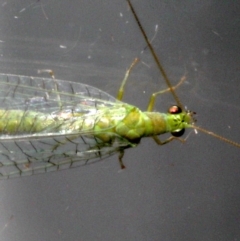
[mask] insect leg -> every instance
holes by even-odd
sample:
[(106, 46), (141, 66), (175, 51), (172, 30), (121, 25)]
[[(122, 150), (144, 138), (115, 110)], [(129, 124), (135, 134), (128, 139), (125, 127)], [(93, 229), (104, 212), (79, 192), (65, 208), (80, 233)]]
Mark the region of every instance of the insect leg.
[(60, 95), (59, 93), (57, 81), (56, 82), (55, 76), (53, 70), (49, 69), (42, 69), (37, 71), (39, 72), (37, 73), (41, 73), (45, 72), (49, 74), (54, 82), (55, 88), (56, 94), (57, 92), (57, 97), (59, 105), (59, 108), (62, 109), (62, 105)]
[(147, 109), (147, 111), (151, 112), (153, 110), (155, 103), (156, 97), (161, 94), (174, 90), (180, 86), (186, 79), (186, 76), (184, 75), (177, 84), (170, 89), (170, 88), (165, 89), (158, 92), (156, 92), (151, 95)]
[(177, 140), (183, 143), (185, 142), (185, 139), (184, 139), (177, 137), (172, 136), (165, 140), (166, 141), (161, 141), (158, 136), (154, 136), (151, 138), (153, 138), (155, 142), (159, 145), (163, 145), (168, 143), (174, 140)]
[(124, 92), (125, 85), (129, 76), (130, 73), (132, 69), (136, 64), (139, 60), (138, 58), (137, 59), (136, 57), (130, 66), (127, 70), (125, 74), (124, 78), (122, 82), (119, 90), (118, 91), (117, 98), (118, 100), (122, 100), (122, 99)]
[(120, 150), (119, 153), (119, 162), (121, 169), (125, 169), (125, 165), (123, 163), (122, 159), (124, 155), (124, 150)]

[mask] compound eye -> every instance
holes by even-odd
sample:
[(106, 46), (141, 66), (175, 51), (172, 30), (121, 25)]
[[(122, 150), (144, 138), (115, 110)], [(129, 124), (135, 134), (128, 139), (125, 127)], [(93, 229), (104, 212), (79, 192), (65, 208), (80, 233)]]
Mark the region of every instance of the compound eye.
[(184, 134), (185, 130), (184, 127), (183, 129), (172, 132), (170, 133), (175, 137), (180, 137)]
[(175, 105), (173, 106), (171, 106), (168, 111), (168, 113), (173, 114), (177, 114), (182, 113), (182, 110), (179, 106)]

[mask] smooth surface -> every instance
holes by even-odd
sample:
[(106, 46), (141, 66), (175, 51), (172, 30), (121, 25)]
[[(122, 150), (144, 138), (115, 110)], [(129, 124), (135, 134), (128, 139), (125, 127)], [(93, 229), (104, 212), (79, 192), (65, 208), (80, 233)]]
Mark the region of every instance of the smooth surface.
[[(144, 139), (138, 147), (125, 152), (124, 163), (128, 168), (120, 173), (117, 155), (93, 165), (77, 169), (5, 181), (0, 181), (0, 231), (1, 241), (14, 241), (109, 240), (189, 241), (194, 240), (204, 241), (240, 240), (240, 150), (202, 133), (196, 135), (190, 130), (186, 132), (187, 140), (185, 144), (174, 142), (162, 147), (157, 146), (152, 139)], [(0, 71), (6, 73), (37, 76), (37, 69), (54, 69), (56, 78), (87, 83), (115, 95), (126, 70), (135, 57), (139, 57), (142, 62), (135, 67), (128, 82), (124, 101), (136, 105), (142, 109), (146, 108), (150, 94), (158, 89), (164, 89), (165, 85), (147, 49), (141, 54), (146, 45), (132, 16), (125, 1), (28, 1), (24, 2), (13, 0), (3, 3), (0, 7)], [(239, 122), (240, 118), (239, 97), (239, 77), (240, 63), (239, 44), (240, 34), (239, 1), (232, 3), (213, 1), (144, 1), (134, 1), (133, 3), (150, 40), (154, 35), (154, 29), (158, 24), (158, 31), (153, 41), (153, 45), (174, 84), (186, 73), (188, 81), (176, 91), (182, 102), (190, 109), (197, 112), (198, 125), (239, 142)], [(174, 102), (170, 95), (166, 94), (157, 100), (156, 109), (163, 112)]]

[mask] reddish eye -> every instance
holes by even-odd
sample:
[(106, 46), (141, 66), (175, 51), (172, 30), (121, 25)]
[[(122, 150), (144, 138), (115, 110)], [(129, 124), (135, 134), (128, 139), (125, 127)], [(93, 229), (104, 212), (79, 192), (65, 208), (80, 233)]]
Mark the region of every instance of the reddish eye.
[(171, 106), (168, 111), (170, 114), (177, 114), (182, 113), (182, 109), (179, 107), (175, 105), (176, 106)]

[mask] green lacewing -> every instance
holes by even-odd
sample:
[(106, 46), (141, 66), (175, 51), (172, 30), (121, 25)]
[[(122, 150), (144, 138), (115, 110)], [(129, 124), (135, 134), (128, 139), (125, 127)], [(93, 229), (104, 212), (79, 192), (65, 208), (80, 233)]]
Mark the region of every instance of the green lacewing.
[[(31, 77), (7, 74), (0, 74), (0, 179), (5, 179), (72, 168), (97, 162), (111, 155), (118, 153), (121, 168), (125, 168), (122, 161), (125, 149), (137, 146), (143, 137), (152, 137), (157, 144), (162, 145), (174, 140), (185, 141), (181, 138), (186, 128), (193, 128), (206, 133), (235, 146), (240, 147), (239, 144), (195, 125), (194, 112), (185, 110), (174, 91), (184, 80), (183, 78), (176, 87), (172, 86), (146, 34), (130, 1), (127, 0), (131, 10), (162, 75), (168, 85), (168, 89), (152, 94), (146, 111), (142, 111), (135, 106), (122, 102), (125, 85), (131, 70), (138, 60), (136, 58), (127, 71), (121, 85), (116, 98), (101, 90), (85, 84), (77, 83), (50, 78)], [(177, 104), (170, 107), (168, 113), (153, 112), (155, 100), (158, 95), (167, 91), (171, 92)], [(170, 132), (172, 134), (167, 140), (160, 140), (159, 135)]]

